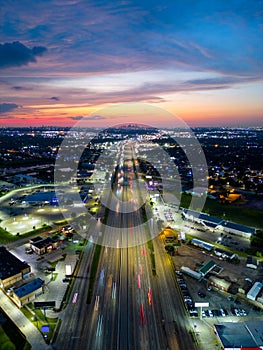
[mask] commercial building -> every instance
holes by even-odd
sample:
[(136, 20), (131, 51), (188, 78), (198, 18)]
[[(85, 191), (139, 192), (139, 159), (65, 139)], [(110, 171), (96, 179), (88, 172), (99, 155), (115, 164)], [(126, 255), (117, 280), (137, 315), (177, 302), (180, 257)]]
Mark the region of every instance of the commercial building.
[(14, 174), (12, 181), (14, 184), (21, 185), (30, 185), (42, 183), (42, 181), (32, 176), (27, 175), (23, 174), (16, 174), (15, 176)]
[(58, 204), (58, 200), (55, 192), (53, 191), (49, 191), (47, 192), (37, 192), (27, 196), (23, 199), (23, 203), (25, 204), (36, 205), (55, 204), (55, 203)]
[(248, 291), (247, 296), (248, 299), (255, 301), (263, 286), (263, 284), (260, 282), (255, 282), (251, 289)]
[(207, 214), (188, 209), (184, 209), (182, 213), (183, 218), (190, 221), (198, 223), (204, 226), (209, 229), (216, 229), (219, 224), (223, 222), (223, 220), (219, 218), (211, 216)]
[(195, 238), (191, 240), (191, 244), (192, 244), (199, 247), (209, 251), (213, 250), (214, 247), (215, 246), (204, 241), (203, 241)]
[(72, 237), (74, 232), (74, 230), (72, 226), (70, 225), (64, 225), (66, 226), (62, 226), (60, 229), (61, 234), (62, 234), (67, 237)]
[(215, 276), (210, 276), (208, 280), (208, 283), (216, 288), (220, 290), (227, 291), (228, 291), (231, 285), (231, 282), (224, 280), (226, 279), (219, 278)]
[(200, 272), (202, 276), (205, 277), (210, 271), (214, 269), (217, 265), (213, 260), (211, 260), (207, 262), (199, 269), (199, 274)]
[(58, 242), (53, 239), (49, 237), (43, 239), (42, 237), (38, 236), (28, 241), (30, 242), (30, 246), (33, 251), (39, 255), (46, 254), (44, 253), (49, 253), (53, 250), (57, 248)]
[(20, 260), (6, 249), (4, 246), (0, 247), (0, 287), (4, 289), (8, 288), (18, 282), (29, 276), (31, 271), (31, 267), (26, 263)]
[(241, 236), (248, 238), (255, 234), (256, 230), (255, 228), (250, 227), (243, 225), (238, 224), (228, 221), (226, 221), (220, 218), (214, 217), (204, 213), (188, 209), (184, 209), (182, 213), (182, 217), (187, 220), (198, 223), (202, 225), (208, 229), (225, 231), (224, 232)]
[(0, 190), (3, 191), (9, 191), (16, 188), (16, 187), (17, 186), (12, 183), (0, 180)]
[(218, 256), (222, 257), (224, 259), (229, 259), (231, 260), (235, 258), (236, 256), (237, 255), (229, 251), (219, 248), (215, 248), (214, 253)]
[(215, 330), (219, 338), (221, 343), (224, 350), (261, 350), (263, 347), (263, 321), (250, 321), (245, 323), (241, 322), (223, 322), (219, 324), (215, 324)]
[(11, 296), (13, 300), (18, 306), (19, 307), (21, 307), (33, 301), (38, 296), (43, 293), (43, 287), (44, 281), (39, 278), (37, 278), (17, 288), (13, 289)]
[(252, 228), (244, 225), (238, 224), (231, 222), (227, 221), (222, 222), (218, 228), (223, 230), (224, 232), (237, 235), (248, 238), (252, 238), (250, 237), (255, 234), (256, 230), (255, 228)]

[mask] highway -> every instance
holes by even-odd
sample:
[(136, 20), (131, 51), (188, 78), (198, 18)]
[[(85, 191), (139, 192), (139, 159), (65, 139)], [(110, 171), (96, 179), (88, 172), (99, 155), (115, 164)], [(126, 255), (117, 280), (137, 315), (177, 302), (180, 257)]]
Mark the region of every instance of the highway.
[[(85, 249), (69, 303), (63, 313), (63, 322), (55, 344), (55, 349), (93, 349), (132, 350), (136, 349), (163, 350), (184, 350), (195, 349), (189, 331), (189, 325), (181, 298), (175, 286), (175, 280), (173, 268), (161, 242), (157, 239), (153, 240), (157, 275), (154, 275), (152, 269), (151, 252), (145, 238), (153, 227), (154, 223), (144, 225), (142, 212), (136, 200), (144, 195), (141, 191), (141, 180), (138, 174), (137, 165), (133, 166), (134, 148), (132, 144), (128, 143), (121, 146), (120, 152), (123, 163), (116, 171), (116, 180), (113, 184), (112, 189), (120, 201), (116, 202), (115, 194), (109, 197), (109, 207), (114, 209), (117, 205), (118, 210), (109, 210), (107, 218), (107, 230), (96, 223), (90, 230), (102, 231), (102, 245), (96, 280), (94, 286), (91, 304), (86, 304), (89, 279), (89, 269), (92, 259), (94, 247), (91, 243)], [(131, 205), (134, 210), (127, 213), (127, 206)], [(151, 209), (146, 203), (146, 212), (150, 214)]]

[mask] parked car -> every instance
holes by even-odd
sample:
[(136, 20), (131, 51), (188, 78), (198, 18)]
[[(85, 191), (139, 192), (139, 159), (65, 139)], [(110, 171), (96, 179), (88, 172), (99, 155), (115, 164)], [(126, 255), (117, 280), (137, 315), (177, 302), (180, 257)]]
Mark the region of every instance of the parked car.
[(184, 296), (183, 298), (185, 302), (187, 301), (191, 301), (192, 303), (192, 298), (191, 300), (190, 296)]
[(220, 309), (221, 316), (224, 317), (226, 316), (225, 311), (222, 309)]
[(186, 284), (180, 284), (180, 288), (183, 289), (185, 289), (186, 291), (187, 287)]
[(217, 309), (213, 310), (212, 309), (212, 313), (214, 317), (216, 317), (221, 316), (221, 312), (220, 314), (219, 310), (215, 310)]
[(184, 283), (185, 282), (183, 278), (179, 277), (177, 277), (178, 284), (179, 283)]
[(229, 314), (229, 312), (225, 309), (223, 309), (224, 312), (227, 317)]
[(196, 309), (190, 309), (189, 312), (190, 316), (198, 317), (198, 313)]
[(200, 296), (202, 298), (206, 297), (206, 294), (204, 292), (200, 291), (198, 292), (198, 296)]
[(248, 278), (245, 278), (245, 281), (247, 281), (251, 283), (253, 283), (252, 279)]
[(247, 314), (245, 310), (244, 309), (240, 309), (242, 310), (239, 310), (240, 315), (243, 316), (247, 316)]
[(240, 316), (240, 313), (238, 309), (234, 309), (234, 313), (236, 316)]
[(209, 317), (213, 317), (213, 314), (211, 310), (205, 310), (206, 316)]

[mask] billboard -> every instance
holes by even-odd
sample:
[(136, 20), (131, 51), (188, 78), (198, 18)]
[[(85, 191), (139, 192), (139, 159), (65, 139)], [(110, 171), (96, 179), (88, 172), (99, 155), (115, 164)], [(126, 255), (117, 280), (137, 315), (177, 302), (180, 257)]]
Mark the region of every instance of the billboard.
[(195, 302), (195, 307), (209, 307), (209, 302)]
[(34, 302), (34, 307), (35, 309), (50, 308), (54, 308), (55, 306), (55, 301), (48, 301), (44, 302)]

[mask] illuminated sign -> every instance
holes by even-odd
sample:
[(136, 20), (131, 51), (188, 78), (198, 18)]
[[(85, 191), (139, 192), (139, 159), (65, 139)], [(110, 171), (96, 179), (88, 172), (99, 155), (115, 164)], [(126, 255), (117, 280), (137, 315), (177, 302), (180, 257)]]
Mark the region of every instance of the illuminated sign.
[(45, 333), (48, 333), (50, 329), (50, 327), (46, 325), (45, 325), (41, 327), (41, 331)]
[(195, 302), (195, 307), (209, 307), (209, 302)]
[(72, 270), (71, 265), (66, 265), (66, 273), (64, 274), (69, 275), (71, 275), (72, 274)]

